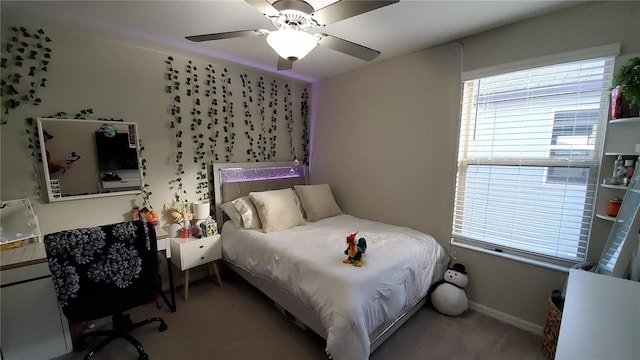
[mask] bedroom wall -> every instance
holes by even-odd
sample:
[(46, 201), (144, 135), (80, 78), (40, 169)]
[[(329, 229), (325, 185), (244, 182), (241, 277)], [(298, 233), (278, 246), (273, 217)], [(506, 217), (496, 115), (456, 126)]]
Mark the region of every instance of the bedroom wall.
[[(292, 87), (291, 81), (238, 66), (171, 49), (151, 49), (67, 32), (2, 15), (3, 45), (12, 34), (11, 26), (24, 26), (32, 32), (42, 28), (53, 41), (49, 45), (53, 50), (46, 75), (48, 85), (38, 93), (43, 100), (40, 106), (22, 105), (2, 118), (8, 123), (1, 126), (1, 167), (0, 188), (2, 200), (30, 197), (44, 233), (73, 228), (116, 222), (129, 219), (132, 206), (141, 204), (143, 197), (131, 195), (69, 201), (46, 204), (40, 198), (34, 167), (41, 166), (29, 153), (25, 119), (29, 117), (44, 117), (63, 111), (71, 116), (84, 109), (93, 108), (93, 117), (121, 119), (138, 123), (139, 135), (144, 147), (143, 156), (146, 160), (146, 180), (149, 185), (151, 206), (159, 212), (162, 222), (166, 224), (171, 220), (162, 211), (164, 205), (173, 200), (176, 189), (170, 182), (176, 178), (176, 131), (168, 126), (173, 119), (169, 111), (175, 95), (182, 95), (183, 141), (184, 186), (187, 190), (186, 201), (196, 201), (196, 172), (200, 166), (193, 162), (193, 133), (189, 130), (193, 98), (186, 96), (185, 70), (189, 60), (198, 68), (201, 91), (205, 90), (205, 67), (211, 64), (216, 72), (220, 114), (218, 123), (211, 132), (220, 131), (216, 153), (220, 155), (220, 161), (256, 161), (245, 152), (251, 148), (248, 143), (243, 91), (241, 75), (247, 75), (246, 80), (251, 82), (253, 101), (247, 105), (255, 127), (260, 129), (257, 83), (263, 77), (266, 101), (270, 102), (272, 86), (277, 87), (277, 106), (266, 110), (267, 129), (271, 128), (273, 110), (277, 109), (274, 149), (276, 154), (270, 158), (277, 161), (293, 160), (288, 125), (284, 119), (286, 99), (297, 99), (308, 84), (297, 82), (293, 87), (298, 94), (287, 97), (286, 86)], [(235, 116), (228, 118), (235, 134), (233, 154), (226, 151), (225, 136), (221, 94), (225, 86), (228, 91), (228, 101), (234, 105)], [(305, 156), (303, 130), (306, 125), (300, 115), (300, 103), (293, 104), (296, 113), (291, 133), (297, 158), (302, 160)], [(181, 86), (177, 93), (166, 93), (167, 55), (174, 56), (173, 67), (179, 69)], [(209, 120), (206, 115), (207, 108), (205, 104), (198, 108), (203, 112), (204, 127)], [(229, 83), (223, 83), (223, 72), (227, 68)], [(212, 160), (212, 154), (207, 154), (207, 160)], [(203, 103), (211, 98), (201, 97)], [(56, 138), (63, 139), (62, 134), (56, 134)], [(253, 137), (261, 130), (254, 130)]]
[(442, 244), (446, 244), (451, 216), (452, 188), (450, 183), (455, 176), (455, 155), (460, 86), (461, 48), (455, 44), (372, 65), (362, 70), (313, 84), (312, 128), (313, 140), (310, 174), (312, 183), (329, 183), (342, 210), (365, 218), (413, 227), (431, 234)]
[[(311, 182), (332, 184), (339, 206), (353, 215), (409, 226), (432, 234), (446, 248), (449, 240), (455, 178), (455, 168), (459, 115), (461, 57), (465, 71), (544, 55), (620, 42), (623, 55), (640, 52), (640, 4), (636, 2), (594, 2), (461, 39), (464, 49), (455, 44), (421, 52), (313, 84), (312, 123), (314, 134), (311, 152)], [(453, 247), (457, 261), (466, 265), (470, 280), (465, 290), (475, 308), (534, 332), (541, 332), (547, 312), (547, 299), (553, 289), (562, 289), (567, 277), (566, 273), (531, 265), (500, 257)]]

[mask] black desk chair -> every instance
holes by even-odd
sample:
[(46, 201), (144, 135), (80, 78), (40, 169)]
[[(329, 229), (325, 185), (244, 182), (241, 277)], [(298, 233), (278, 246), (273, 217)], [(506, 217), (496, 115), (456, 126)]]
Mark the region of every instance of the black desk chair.
[(163, 319), (156, 317), (133, 323), (129, 315), (123, 313), (137, 306), (153, 302), (161, 290), (160, 276), (158, 270), (157, 245), (155, 230), (152, 224), (140, 221), (131, 221), (101, 226), (64, 231), (46, 235), (44, 241), (51, 273), (58, 300), (66, 317), (72, 322), (82, 322), (112, 316), (112, 329), (83, 333), (79, 340), (79, 351), (84, 345), (84, 338), (90, 336), (107, 336), (85, 356), (85, 360), (92, 358), (95, 353), (116, 338), (122, 338), (134, 345), (138, 352), (140, 360), (147, 360), (148, 356), (141, 343), (129, 334), (131, 330), (155, 321), (160, 322), (159, 331), (165, 331), (167, 326)]

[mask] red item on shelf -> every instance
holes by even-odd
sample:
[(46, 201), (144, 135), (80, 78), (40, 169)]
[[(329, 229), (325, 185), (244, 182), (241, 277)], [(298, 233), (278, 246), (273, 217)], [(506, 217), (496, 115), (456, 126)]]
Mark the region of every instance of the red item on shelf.
[(622, 117), (623, 111), (623, 102), (621, 90), (620, 85), (611, 90), (611, 119), (618, 119)]
[(607, 215), (610, 216), (615, 217), (617, 216), (621, 206), (622, 200), (618, 199), (613, 199), (609, 201), (607, 211)]

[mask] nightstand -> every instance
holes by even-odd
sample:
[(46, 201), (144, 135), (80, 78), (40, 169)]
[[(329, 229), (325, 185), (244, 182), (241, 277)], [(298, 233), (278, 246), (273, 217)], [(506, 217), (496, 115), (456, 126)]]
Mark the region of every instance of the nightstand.
[(171, 261), (175, 266), (184, 272), (184, 300), (188, 301), (189, 275), (190, 268), (210, 263), (217, 279), (218, 285), (222, 286), (222, 282), (216, 262), (221, 258), (221, 243), (220, 234), (207, 237), (199, 238), (171, 238), (170, 248), (171, 252)]

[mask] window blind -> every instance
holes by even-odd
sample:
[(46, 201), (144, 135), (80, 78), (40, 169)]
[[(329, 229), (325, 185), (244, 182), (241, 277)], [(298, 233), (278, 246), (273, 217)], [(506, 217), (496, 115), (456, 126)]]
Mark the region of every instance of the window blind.
[(594, 205), (596, 182), (608, 105), (608, 90), (611, 84), (614, 60), (612, 56), (569, 62), (526, 69), (464, 81), (452, 237), (452, 241), (517, 252), (525, 256), (571, 262), (584, 262)]

